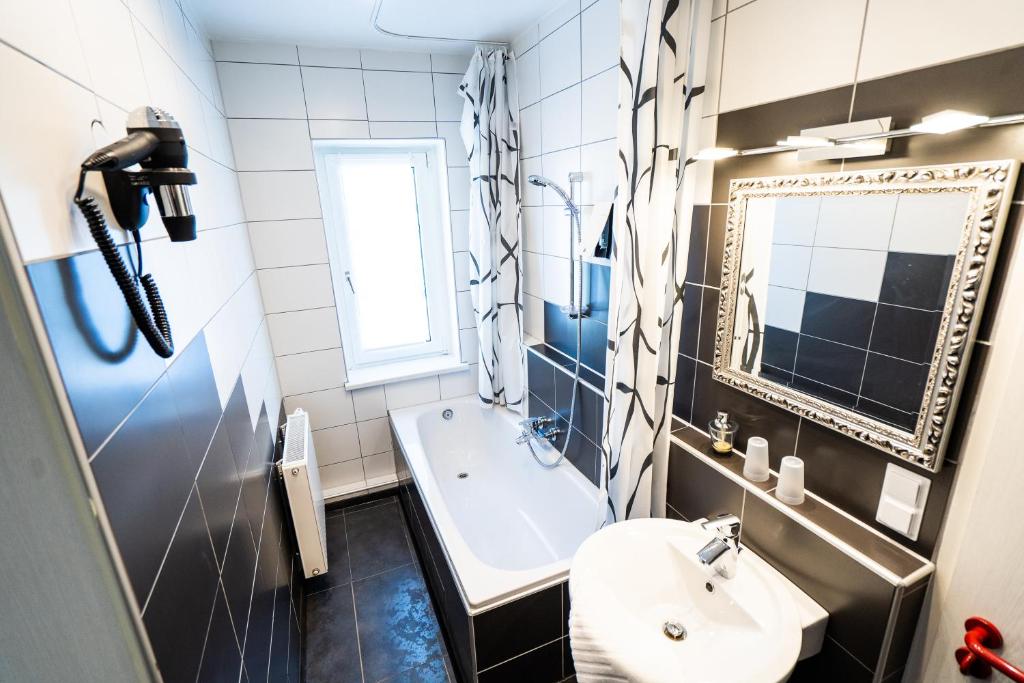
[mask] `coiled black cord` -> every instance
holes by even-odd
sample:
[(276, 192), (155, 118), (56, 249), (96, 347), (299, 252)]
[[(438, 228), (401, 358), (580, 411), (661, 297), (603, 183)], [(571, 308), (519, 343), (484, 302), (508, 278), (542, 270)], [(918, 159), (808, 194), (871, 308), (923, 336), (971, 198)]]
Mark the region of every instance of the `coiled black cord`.
[[(74, 201), (86, 219), (90, 232), (122, 294), (137, 326), (155, 353), (163, 358), (170, 358), (175, 353), (170, 326), (158, 287), (151, 274), (132, 276), (125, 264), (120, 253), (109, 232), (105, 218), (94, 197), (82, 197), (86, 169), (83, 169)], [(137, 231), (134, 235), (139, 253), (139, 270), (141, 274), (141, 248)], [(135, 280), (142, 285), (148, 304), (147, 308)]]

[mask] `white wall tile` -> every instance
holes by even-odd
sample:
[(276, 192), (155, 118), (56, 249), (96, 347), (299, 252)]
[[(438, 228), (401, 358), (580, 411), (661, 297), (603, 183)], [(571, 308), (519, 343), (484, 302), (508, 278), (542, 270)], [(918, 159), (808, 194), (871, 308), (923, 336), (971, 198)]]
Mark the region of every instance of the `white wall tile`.
[(276, 313), (334, 306), (335, 302), (330, 267), (326, 264), (265, 269), (258, 271), (258, 275), (266, 313)]
[(443, 374), (439, 376), (440, 386), (440, 396), (442, 400), (465, 396), (474, 395), (477, 393), (478, 364), (471, 364), (467, 370)]
[(782, 245), (772, 245), (768, 280), (770, 284), (778, 286), (796, 289), (806, 289), (807, 281), (811, 257), (811, 248), (802, 246)]
[(370, 487), (391, 482), (395, 480), (395, 463), (392, 450), (382, 453), (362, 458), (367, 486)]
[(460, 329), (464, 329), (475, 328), (476, 325), (475, 314), (473, 307), (471, 294), (467, 291), (457, 292), (456, 298), (457, 306), (457, 315)]
[(411, 406), (439, 400), (440, 396), (438, 376), (429, 376), (421, 378), (392, 383), (384, 386), (387, 410), (395, 410)]
[(387, 415), (387, 406), (384, 385), (356, 389), (351, 392), (355, 411), (356, 419), (361, 421), (383, 417)]
[(312, 67), (303, 66), (301, 70), (303, 87), (305, 92), (306, 108), (310, 119), (367, 119), (367, 107), (364, 92), (363, 72), (357, 69), (347, 69)]
[(968, 194), (949, 192), (948, 193), (906, 194), (900, 196), (897, 206), (891, 242), (887, 248), (891, 251), (943, 255), (952, 255), (956, 253), (962, 237), (968, 204)]
[(365, 71), (363, 75), (369, 119), (375, 121), (434, 121), (434, 98), (430, 74), (380, 71)]
[(392, 450), (392, 442), (390, 430), (390, 420), (386, 417), (369, 420), (357, 423), (360, 450), (363, 457)]
[[(59, 0), (41, 0), (30, 2), (8, 0), (0, 5), (0, 39), (87, 87), (91, 85), (81, 42), (70, 2)], [(5, 90), (6, 93), (23, 91), (19, 91)]]
[(248, 225), (254, 260), (257, 268), (274, 268), (286, 266), (296, 266), (320, 263), (328, 263), (328, 259), (325, 235), (322, 221), (315, 219), (255, 222)]
[(470, 289), (471, 266), (468, 252), (456, 252), (454, 255), (454, 276), (457, 291), (465, 291)]
[(887, 256), (885, 252), (814, 247), (807, 287), (808, 291), (868, 301), (877, 301), (879, 294)]
[(430, 55), (426, 53), (365, 49), (361, 50), (362, 68), (369, 70), (385, 70), (431, 72)]
[(728, 14), (720, 103), (720, 110), (724, 112), (853, 83), (866, 0), (834, 0), (825, 4), (814, 0), (758, 0)]
[(540, 339), (544, 339), (544, 300), (535, 296), (527, 295), (524, 296), (525, 332), (528, 335)]
[(305, 66), (316, 66), (350, 68), (361, 68), (359, 50), (346, 48), (328, 48), (304, 46), (298, 46), (299, 63)]
[(433, 121), (369, 121), (370, 137), (378, 139), (400, 139), (437, 138), (437, 127)]
[[(148, 91), (128, 9), (118, 0), (78, 0), (72, 6), (92, 85), (96, 93), (106, 98), (127, 111), (148, 102)], [(53, 24), (50, 19), (46, 24), (48, 33)]]
[(540, 77), (539, 58), (540, 50), (534, 49), (519, 58), (517, 62), (517, 82), (520, 107), (524, 108), (540, 100)]
[(436, 116), (438, 121), (461, 121), (465, 101), (459, 93), (459, 86), (462, 80), (462, 75), (446, 74), (433, 74), (433, 84), (434, 100), (437, 112)]
[(321, 467), (337, 463), (359, 459), (360, 453), (357, 429), (355, 423), (341, 426), (317, 430), (312, 433), (317, 460)]
[(706, 70), (705, 88), (702, 106), (702, 116), (708, 116), (718, 114), (724, 50), (726, 20), (721, 18), (711, 22), (708, 51), (709, 52)]
[(294, 65), (299, 63), (296, 46), (287, 44), (274, 44), (258, 42), (213, 41), (214, 58), (219, 61), (261, 63)]
[(303, 120), (291, 119), (229, 119), (228, 123), (233, 147), (237, 171), (250, 171), (312, 170), (314, 165), (307, 123)]
[(227, 120), (210, 100), (202, 98), (203, 112), (209, 141), (210, 153), (215, 161), (232, 169), (236, 168), (235, 160)]
[(616, 138), (618, 106), (618, 70), (611, 69), (587, 80), (582, 83), (582, 140), (583, 144), (609, 139)]
[(244, 172), (237, 175), (247, 219), (251, 221), (302, 218), (320, 218), (321, 212), (318, 191), (314, 171), (286, 171), (282, 172)]
[(544, 214), (543, 221), (543, 253), (547, 255), (558, 256), (566, 259), (571, 258), (571, 227), (570, 218), (566, 213), (566, 208), (557, 206), (546, 206), (543, 210)]
[(547, 301), (559, 305), (567, 305), (569, 301), (569, 290), (570, 260), (551, 256), (544, 256), (543, 275), (544, 286), (543, 291), (543, 298)]
[(803, 308), (806, 291), (773, 286), (768, 286), (767, 301), (765, 316), (765, 324), (771, 326), (799, 333), (801, 329)]
[(453, 211), (463, 211), (469, 209), (470, 176), (468, 167), (454, 167), (448, 169), (449, 196), (450, 208)]
[(619, 62), (619, 4), (617, 0), (599, 0), (583, 11), (581, 19), (582, 45), (582, 77), (587, 78), (607, 69), (617, 66)]
[(456, 122), (440, 122), (436, 124), (437, 131), (437, 135), (445, 140), (446, 158), (446, 162), (449, 167), (468, 166), (468, 154), (464, 145), (460, 131), (460, 124)]
[(581, 88), (578, 84), (550, 96), (541, 101), (542, 137), (542, 147), (545, 154), (554, 151), (579, 146), (581, 139)]
[(308, 120), (310, 136), (313, 139), (363, 139), (370, 138), (368, 122), (364, 121), (329, 120)]
[(248, 118), (306, 118), (306, 109), (299, 67), (274, 65), (218, 62), (217, 69), (227, 117)]
[(204, 331), (214, 377), (222, 407), (226, 404), (239, 375), (244, 361), (251, 346), (252, 340), (263, 321), (263, 312), (256, 277), (250, 277), (246, 282), (228, 301), (205, 327)]
[(474, 363), (479, 362), (480, 350), (478, 333), (475, 327), (473, 328), (461, 329), (459, 333), (460, 343), (460, 357), (462, 362), (467, 363)]
[(163, 108), (178, 114), (176, 108), (180, 104), (178, 87), (181, 83), (179, 70), (167, 53), (153, 37), (140, 27), (136, 26), (136, 40), (150, 96), (148, 104), (159, 108)]
[(326, 308), (271, 314), (267, 315), (268, 324), (275, 355), (280, 356), (336, 348), (341, 344), (336, 308)]
[(321, 483), (324, 490), (345, 491), (354, 491), (365, 487), (365, 481), (361, 457), (353, 460), (327, 466), (321, 466), (319, 471)]
[(528, 157), (536, 156), (542, 153), (542, 119), (541, 115), (542, 103), (536, 103), (520, 111), (521, 157)]
[[(542, 174), (554, 181), (568, 191), (570, 186), (568, 177), (570, 173), (581, 170), (580, 159), (580, 147), (574, 147), (563, 150), (545, 154), (542, 158)], [(563, 200), (552, 190), (548, 188), (543, 188), (543, 205), (565, 206)]]
[(268, 376), (274, 366), (274, 358), (266, 324), (260, 326), (240, 373), (252, 427), (256, 427), (263, 402)]
[(450, 219), (452, 239), (452, 248), (453, 252), (468, 251), (469, 247), (469, 211), (450, 211)]
[(986, 0), (968, 3), (957, 0), (903, 0), (899, 2), (869, 2), (859, 65), (858, 80), (866, 80), (1019, 45), (1024, 41), (1021, 30), (1024, 20), (1024, 4), (1016, 0)]
[(355, 422), (355, 417), (352, 397), (346, 389), (339, 387), (337, 388), (285, 397), (284, 401), (286, 412), (291, 413), (297, 408), (301, 408), (309, 414), (310, 424), (313, 430), (344, 425)]
[(822, 197), (786, 197), (776, 201), (775, 208), (772, 242), (778, 244), (804, 245), (809, 246), (814, 244), (814, 239)]
[(453, 74), (464, 75), (468, 68), (472, 55), (470, 54), (447, 54), (431, 53), (430, 57), (431, 61), (431, 71), (438, 73), (449, 73)]
[[(527, 182), (523, 182), (522, 199), (523, 206), (541, 206), (543, 203), (543, 190), (540, 188)], [(540, 157), (525, 159), (520, 159), (520, 176), (525, 179), (531, 175), (543, 173), (542, 162)]]
[(543, 255), (538, 253), (532, 253), (528, 252), (524, 254), (524, 292), (543, 299), (544, 293), (543, 264)]
[(541, 67), (540, 82), (541, 97), (546, 97), (556, 92), (581, 81), (581, 58), (579, 18), (575, 18), (541, 41), (539, 57)]
[(539, 19), (538, 26), (539, 37), (542, 39), (549, 35), (579, 13), (581, 4), (579, 0), (567, 0)]
[(346, 379), (344, 359), (341, 348), (279, 357), (276, 360), (283, 396), (290, 396), (334, 388), (342, 386)]
[(863, 196), (828, 196), (822, 198), (820, 208), (814, 244), (819, 246), (860, 249), (888, 250), (896, 208), (897, 196), (884, 194)]
[(512, 41), (512, 47), (515, 54), (520, 58), (524, 57), (531, 49), (535, 47), (539, 40), (539, 26), (535, 23), (528, 27), (516, 38)]
[(521, 212), (522, 216), (522, 224), (523, 246), (524, 250), (537, 253), (543, 253), (544, 247), (544, 219), (545, 207), (524, 207)]

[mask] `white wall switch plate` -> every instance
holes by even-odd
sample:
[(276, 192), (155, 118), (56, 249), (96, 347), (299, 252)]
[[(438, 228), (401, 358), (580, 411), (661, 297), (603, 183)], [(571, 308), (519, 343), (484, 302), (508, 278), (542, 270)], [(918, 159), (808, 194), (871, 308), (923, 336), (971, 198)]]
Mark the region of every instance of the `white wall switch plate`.
[(876, 515), (876, 521), (897, 531), (913, 540), (917, 540), (930, 487), (930, 480), (921, 475), (890, 463), (887, 467)]

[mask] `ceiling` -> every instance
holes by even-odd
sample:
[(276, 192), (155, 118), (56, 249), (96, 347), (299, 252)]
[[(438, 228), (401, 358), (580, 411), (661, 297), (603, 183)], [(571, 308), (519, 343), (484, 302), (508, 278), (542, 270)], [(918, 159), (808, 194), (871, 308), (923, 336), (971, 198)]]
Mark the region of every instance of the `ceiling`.
[[(303, 44), (321, 46), (345, 46), (413, 51), (469, 52), (471, 44), (413, 40), (390, 37), (377, 32), (370, 23), (375, 4), (374, 0), (200, 0), (189, 4), (212, 39)], [(510, 42), (551, 7), (551, 0), (383, 0), (378, 24), (388, 31), (407, 34), (464, 38), (488, 41)]]

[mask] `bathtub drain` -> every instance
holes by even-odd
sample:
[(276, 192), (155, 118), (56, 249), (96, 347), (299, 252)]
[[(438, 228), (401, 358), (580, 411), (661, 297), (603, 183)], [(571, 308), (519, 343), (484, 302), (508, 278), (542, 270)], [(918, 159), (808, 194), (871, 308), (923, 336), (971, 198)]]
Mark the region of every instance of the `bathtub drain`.
[(467, 472), (461, 472), (457, 474), (457, 478), (460, 479), (465, 479), (469, 476)]

